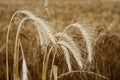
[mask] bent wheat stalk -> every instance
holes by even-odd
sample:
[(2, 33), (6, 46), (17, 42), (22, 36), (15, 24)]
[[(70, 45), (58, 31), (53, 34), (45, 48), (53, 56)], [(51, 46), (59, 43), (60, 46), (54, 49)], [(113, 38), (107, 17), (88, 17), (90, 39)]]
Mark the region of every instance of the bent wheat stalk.
[(20, 55), (17, 55), (17, 47), (19, 47), (18, 44), (18, 39), (20, 30), (24, 21), (29, 19), (30, 18), (26, 17), (24, 19), (23, 17), (23, 21), (22, 19), (20, 23), (19, 23), (16, 35), (15, 42), (14, 55), (14, 63), (13, 68), (14, 76), (14, 80), (18, 79), (18, 56)]
[(100, 77), (104, 79), (108, 80), (110, 79), (106, 77), (96, 73), (88, 71), (84, 71), (76, 70), (78, 71), (73, 71), (62, 74), (56, 78), (58, 78), (58, 79), (68, 75), (70, 74), (77, 73), (86, 73), (94, 75)]
[(12, 22), (17, 13), (19, 13), (19, 11), (16, 11), (11, 18), (10, 22), (9, 23), (7, 32), (6, 41), (6, 76), (7, 80), (9, 80), (9, 71), (8, 62), (9, 64), (8, 59), (8, 51), (9, 45), (8, 47), (9, 37), (11, 25)]
[(6, 40), (6, 74), (7, 80), (9, 80), (9, 75), (8, 60), (8, 40), (10, 31), (11, 25), (13, 18), (17, 15), (15, 14), (21, 13), (26, 15), (28, 17), (23, 18), (19, 24), (17, 31), (15, 40), (14, 55), (14, 63), (13, 68), (14, 76), (14, 80), (18, 79), (18, 57), (17, 53), (18, 41), (18, 37), (20, 29), (22, 26), (23, 22), (25, 22), (27, 20), (33, 20), (35, 23), (41, 25), (39, 27), (37, 25), (36, 28), (37, 26), (38, 31), (38, 33), (43, 31), (39, 31), (41, 29), (38, 29), (40, 27), (41, 26), (42, 30), (46, 33), (44, 33), (46, 36), (47, 37), (50, 39), (53, 44), (56, 44), (55, 38), (52, 33), (49, 29), (47, 25), (46, 25), (42, 19), (36, 17), (30, 12), (26, 10), (22, 10), (24, 11), (16, 11), (13, 15), (8, 26), (8, 28)]

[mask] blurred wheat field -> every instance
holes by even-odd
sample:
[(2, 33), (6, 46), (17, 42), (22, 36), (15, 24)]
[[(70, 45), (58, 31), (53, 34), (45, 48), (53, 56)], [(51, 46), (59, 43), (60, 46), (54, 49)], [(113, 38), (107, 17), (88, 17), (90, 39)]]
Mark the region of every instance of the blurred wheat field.
[[(120, 35), (119, 28), (120, 22), (120, 0), (99, 0), (101, 1), (94, 0), (88, 1), (90, 0), (36, 0), (32, 1), (26, 0), (1, 0), (0, 3), (0, 66), (0, 80), (119, 80), (120, 78)], [(43, 2), (48, 1), (48, 5)]]

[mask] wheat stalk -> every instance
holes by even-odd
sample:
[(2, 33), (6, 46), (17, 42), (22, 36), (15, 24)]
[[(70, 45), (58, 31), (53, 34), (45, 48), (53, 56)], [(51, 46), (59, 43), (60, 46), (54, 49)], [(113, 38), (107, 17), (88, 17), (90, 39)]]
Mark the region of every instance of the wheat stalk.
[(46, 80), (46, 76), (48, 64), (49, 58), (51, 52), (54, 47), (53, 45), (49, 50), (48, 54), (47, 52), (46, 55), (43, 55), (47, 57), (44, 57), (43, 64), (43, 65), (42, 78), (42, 80)]
[(58, 72), (58, 67), (54, 65), (53, 70), (54, 80), (57, 80), (57, 72), (58, 74), (57, 70)]
[(0, 49), (0, 54), (6, 45), (5, 43), (3, 46), (2, 44), (2, 47)]

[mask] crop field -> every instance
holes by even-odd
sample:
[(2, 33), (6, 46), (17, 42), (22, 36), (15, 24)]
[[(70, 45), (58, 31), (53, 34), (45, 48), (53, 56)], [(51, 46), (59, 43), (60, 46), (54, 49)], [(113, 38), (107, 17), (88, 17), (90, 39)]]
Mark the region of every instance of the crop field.
[(119, 80), (120, 78), (120, 0), (0, 0), (0, 80)]

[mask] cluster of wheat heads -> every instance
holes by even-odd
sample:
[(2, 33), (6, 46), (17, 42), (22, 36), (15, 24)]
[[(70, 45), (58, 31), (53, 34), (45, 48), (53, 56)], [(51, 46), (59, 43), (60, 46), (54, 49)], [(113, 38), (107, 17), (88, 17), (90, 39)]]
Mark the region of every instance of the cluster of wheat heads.
[[(7, 80), (9, 80), (9, 68), (8, 63), (9, 65), (8, 56), (9, 47), (11, 47), (8, 45), (9, 41), (10, 30), (12, 26), (11, 25), (14, 18), (17, 14), (24, 14), (25, 16), (20, 22), (17, 28), (17, 32), (16, 32), (14, 49), (13, 64), (13, 71), (11, 75), (13, 76), (13, 79), (11, 80), (30, 80), (33, 78), (29, 78), (28, 73), (29, 75), (30, 69), (29, 70), (28, 67), (25, 56), (24, 49), (20, 38), (19, 36), (21, 28), (22, 30), (23, 25), (26, 21), (30, 20), (35, 24), (35, 28), (37, 32), (35, 33), (36, 35), (37, 41), (36, 41), (40, 47), (40, 52), (38, 53), (43, 55), (44, 56), (40, 56), (44, 59), (42, 59), (42, 63), (38, 63), (43, 65), (38, 67), (43, 69), (42, 70), (42, 71), (37, 74), (40, 78), (36, 79), (48, 80), (48, 79), (53, 80), (53, 79), (55, 80), (59, 79), (69, 74), (78, 73), (84, 73), (91, 74), (95, 76), (101, 77), (105, 79), (107, 79), (105, 77), (93, 72), (87, 71), (85, 71), (84, 66), (85, 68), (87, 63), (92, 63), (93, 58), (93, 54), (92, 43), (91, 38), (89, 32), (86, 27), (82, 26), (80, 23), (76, 23), (68, 25), (63, 31), (55, 34), (49, 29), (50, 27), (46, 24), (44, 20), (33, 15), (30, 11), (26, 10), (19, 10), (14, 13), (10, 21), (8, 28), (6, 40), (6, 76)], [(86, 43), (86, 47), (88, 52), (87, 60), (85, 60), (81, 55), (85, 53), (81, 53), (80, 49), (78, 48), (76, 43), (73, 40), (71, 36), (66, 33), (67, 30), (72, 27), (77, 27), (80, 31)], [(22, 58), (22, 71), (20, 71), (19, 66), (19, 56), (21, 52)], [(32, 76), (33, 75), (29, 76), (32, 77)], [(19, 73), (22, 72), (21, 74)], [(60, 61), (60, 65), (59, 63)]]

